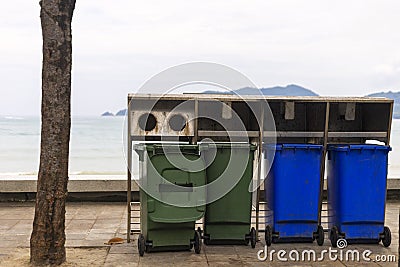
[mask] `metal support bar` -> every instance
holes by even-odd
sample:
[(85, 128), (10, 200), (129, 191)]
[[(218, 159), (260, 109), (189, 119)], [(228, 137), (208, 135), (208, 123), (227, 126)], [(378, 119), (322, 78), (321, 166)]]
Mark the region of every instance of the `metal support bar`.
[(131, 190), (131, 173), (130, 169), (132, 166), (132, 146), (131, 131), (131, 107), (130, 102), (128, 97), (128, 110), (127, 108), (128, 116), (127, 115), (128, 119), (127, 125), (128, 129), (127, 142), (128, 142), (127, 147), (127, 165), (128, 163), (127, 170), (127, 222), (127, 243), (130, 243), (131, 225), (131, 199), (132, 195)]
[[(388, 125), (387, 137), (387, 141), (386, 145), (390, 145), (390, 141), (391, 129), (392, 124), (393, 114), (394, 103), (391, 103), (390, 108), (389, 120)], [(400, 259), (399, 262), (400, 264)]]
[(258, 142), (258, 149), (257, 176), (257, 180), (256, 201), (256, 236), (258, 241), (259, 225), (259, 209), (260, 191), (261, 171), (262, 154), (263, 148), (262, 149), (263, 143), (263, 136), (264, 130), (263, 132), (264, 127), (263, 122), (264, 124), (264, 106), (263, 108), (262, 103), (261, 101), (260, 106), (260, 126)]
[(320, 170), (320, 182), (319, 197), (319, 201), (318, 206), (319, 204), (318, 213), (318, 224), (321, 225), (321, 212), (322, 208), (323, 190), (324, 181), (325, 167), (325, 162), (327, 150), (328, 133), (329, 127), (329, 121), (330, 103), (328, 102), (326, 103), (325, 122), (324, 131), (323, 150), (321, 159)]
[(192, 144), (197, 144), (198, 140), (198, 115), (199, 117), (198, 110), (198, 101), (196, 98), (194, 101), (194, 135), (192, 139)]
[(346, 137), (358, 137), (356, 138), (363, 137), (380, 137), (384, 138), (387, 137), (388, 133), (386, 132), (328, 132), (328, 136), (329, 138)]
[(279, 131), (275, 132), (271, 131), (264, 131), (264, 136), (267, 137), (308, 137), (321, 138), (324, 136), (324, 132), (314, 132), (296, 131)]
[(229, 133), (225, 131), (214, 131), (198, 130), (198, 136), (202, 136), (219, 137), (226, 137), (230, 136), (241, 137), (239, 136), (248, 137), (253, 137), (258, 138), (259, 136), (259, 131), (229, 131)]

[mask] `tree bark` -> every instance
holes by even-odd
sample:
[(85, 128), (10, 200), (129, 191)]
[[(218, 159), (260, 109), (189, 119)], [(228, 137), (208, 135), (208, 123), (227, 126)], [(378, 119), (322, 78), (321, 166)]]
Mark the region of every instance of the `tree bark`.
[(30, 260), (33, 265), (58, 265), (64, 262), (66, 258), (65, 247), (65, 205), (67, 194), (70, 127), (71, 121), (70, 114), (72, 47), (71, 25), (73, 12), (75, 7), (75, 0), (40, 0), (41, 9), (40, 13), (43, 43), (42, 81), (41, 132), (40, 163), (38, 176), (35, 214), (30, 244)]

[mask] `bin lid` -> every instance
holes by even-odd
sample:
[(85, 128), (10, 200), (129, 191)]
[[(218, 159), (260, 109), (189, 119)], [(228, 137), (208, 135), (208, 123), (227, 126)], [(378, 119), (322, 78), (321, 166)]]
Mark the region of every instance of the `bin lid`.
[(186, 151), (191, 152), (196, 151), (194, 152), (206, 150), (209, 146), (206, 144), (193, 145), (187, 144), (179, 144), (167, 143), (163, 144), (163, 143), (152, 144), (146, 143), (147, 144), (142, 143), (141, 144), (137, 144), (133, 146), (133, 149), (138, 152), (146, 150), (149, 152), (154, 152), (161, 153), (171, 151), (175, 151), (179, 148), (182, 152)]
[(224, 143), (200, 143), (209, 146), (209, 148), (212, 148), (213, 146), (219, 149), (249, 149), (252, 151), (256, 150), (257, 146), (252, 144), (246, 143), (232, 143), (228, 142)]
[(265, 149), (273, 149), (277, 150), (290, 149), (297, 149), (302, 150), (300, 149), (306, 150), (315, 149), (320, 150), (324, 149), (322, 145), (310, 144), (294, 144), (286, 143), (284, 144), (264, 144), (263, 147)]
[(393, 149), (389, 146), (380, 145), (368, 144), (338, 144), (336, 145), (328, 145), (328, 150), (331, 151), (341, 151), (346, 152), (352, 150), (379, 150), (390, 151)]

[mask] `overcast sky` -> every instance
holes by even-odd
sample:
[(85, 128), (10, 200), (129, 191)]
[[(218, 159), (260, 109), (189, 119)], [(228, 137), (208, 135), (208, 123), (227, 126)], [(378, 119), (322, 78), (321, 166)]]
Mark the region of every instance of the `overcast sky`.
[[(77, 0), (73, 21), (73, 76), (72, 111), (74, 115), (90, 114), (97, 115), (107, 110), (114, 112), (125, 107), (127, 92), (134, 92), (151, 76), (171, 66), (192, 61), (208, 61), (228, 65), (242, 72), (260, 87), (295, 84), (311, 89), (322, 95), (364, 95), (375, 91), (400, 90), (400, 1), (339, 0), (333, 1), (314, 0), (206, 1), (181, 1)], [(41, 73), (41, 33), (38, 1), (30, 0), (2, 1), (0, 12), (0, 115), (40, 115)]]

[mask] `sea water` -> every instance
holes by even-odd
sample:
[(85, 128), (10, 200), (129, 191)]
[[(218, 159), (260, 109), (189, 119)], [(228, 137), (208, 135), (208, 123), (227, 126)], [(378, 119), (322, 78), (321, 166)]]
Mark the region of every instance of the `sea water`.
[[(118, 175), (124, 175), (126, 172), (126, 163), (123, 150), (124, 146), (123, 138), (124, 124), (124, 117), (97, 117), (72, 117), (71, 129), (69, 171), (70, 175), (99, 175), (103, 174)], [(41, 123), (39, 117), (6, 117), (4, 116), (0, 118), (0, 175), (36, 175), (39, 167), (40, 145), (40, 131)]]
[[(72, 117), (70, 149), (70, 159), (69, 170), (70, 176), (97, 176), (106, 175), (107, 179), (111, 176), (121, 176), (126, 174), (126, 166), (124, 134), (125, 128), (125, 117)], [(22, 117), (0, 116), (0, 177), (9, 177), (14, 178), (37, 175), (39, 166), (40, 138), (40, 117)], [(393, 120), (391, 138), (391, 145), (393, 150), (389, 153), (389, 178), (400, 178), (400, 120)], [(137, 174), (137, 158), (133, 152), (134, 158), (133, 175)]]

